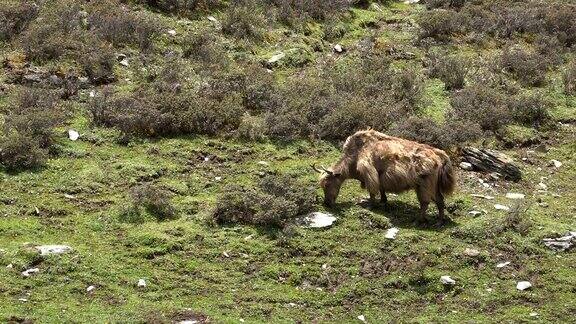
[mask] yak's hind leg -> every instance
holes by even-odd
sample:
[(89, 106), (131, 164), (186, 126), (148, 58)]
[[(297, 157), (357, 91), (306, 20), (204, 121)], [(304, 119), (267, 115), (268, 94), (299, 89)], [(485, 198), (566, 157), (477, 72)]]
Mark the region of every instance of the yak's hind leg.
[(418, 200), (420, 204), (420, 213), (418, 221), (422, 223), (427, 223), (426, 214), (428, 207), (429, 203), (434, 200), (435, 196), (435, 190), (433, 190), (432, 181), (429, 177), (424, 177), (418, 187), (416, 188), (416, 192)]
[(437, 207), (439, 215), (439, 219), (440, 223), (443, 223), (447, 221), (448, 220), (445, 215), (445, 206), (444, 197), (442, 193), (438, 190), (436, 194), (435, 201), (435, 203)]
[(381, 185), (380, 190), (380, 194), (381, 198), (380, 200), (382, 205), (384, 209), (387, 209), (388, 207), (388, 205), (386, 193), (383, 187)]

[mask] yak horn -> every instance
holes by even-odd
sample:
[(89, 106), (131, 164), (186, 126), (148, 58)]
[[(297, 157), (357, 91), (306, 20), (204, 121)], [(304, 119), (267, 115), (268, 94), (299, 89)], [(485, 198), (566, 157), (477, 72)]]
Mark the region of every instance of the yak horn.
[(333, 175), (333, 172), (329, 170), (328, 171), (325, 167), (321, 166), (319, 170), (314, 163), (311, 166), (313, 170), (319, 173), (325, 172), (330, 175)]

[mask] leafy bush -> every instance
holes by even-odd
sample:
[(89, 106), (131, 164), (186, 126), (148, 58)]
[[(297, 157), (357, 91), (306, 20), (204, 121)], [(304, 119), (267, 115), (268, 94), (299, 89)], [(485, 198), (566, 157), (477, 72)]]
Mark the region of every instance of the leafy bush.
[(201, 12), (211, 12), (220, 8), (224, 5), (221, 0), (138, 0), (138, 2), (143, 3), (161, 12), (172, 14), (178, 14), (188, 16)]
[(278, 20), (288, 25), (292, 26), (299, 22), (304, 21), (308, 19), (323, 20), (329, 17), (333, 17), (347, 8), (351, 5), (351, 1), (345, 0), (319, 1), (301, 0), (273, 0), (272, 2), (278, 7)]
[(9, 40), (13, 38), (28, 26), (27, 25), (38, 15), (38, 7), (35, 3), (28, 1), (20, 1), (18, 4), (14, 3), (6, 4), (0, 7), (0, 40)]
[(121, 210), (119, 217), (120, 221), (130, 223), (141, 223), (145, 221), (146, 217), (146, 213), (150, 215), (158, 221), (163, 221), (173, 219), (177, 217), (177, 213), (175, 208), (170, 202), (170, 198), (167, 192), (156, 186), (151, 184), (144, 184), (132, 188), (130, 192), (131, 204), (130, 206)]
[(446, 90), (455, 90), (462, 89), (465, 84), (465, 80), (467, 72), (467, 63), (462, 58), (455, 56), (448, 56), (448, 55), (440, 57), (433, 55), (431, 58), (431, 67), (428, 74), (432, 77), (438, 78), (444, 82)]
[(475, 85), (474, 87), (466, 88), (459, 92), (452, 95), (451, 100), (452, 109), (449, 118), (454, 118), (473, 123), (478, 124), (482, 130), (487, 130), (496, 131), (510, 120), (510, 113), (504, 96), (495, 90), (482, 85)]
[(564, 93), (568, 95), (576, 95), (576, 60), (572, 60), (567, 66), (563, 73), (563, 75)]
[(5, 116), (2, 131), (0, 138), (0, 162), (5, 168), (14, 170), (30, 168), (40, 166), (44, 161), (48, 154), (48, 150), (53, 143), (54, 131), (54, 127), (63, 121), (63, 116), (58, 106), (57, 98), (53, 93), (42, 90), (24, 88), (20, 93), (16, 104), (10, 108)]
[(201, 30), (200, 32), (188, 34), (183, 43), (183, 57), (192, 59), (208, 65), (216, 65), (225, 66), (229, 64), (229, 60), (226, 53), (220, 44), (216, 36), (211, 32), (207, 30)]
[(501, 58), (501, 68), (513, 74), (515, 78), (525, 85), (530, 86), (540, 86), (544, 84), (546, 79), (546, 74), (548, 67), (547, 59), (536, 53), (531, 53), (519, 48), (508, 48), (503, 51)]
[(313, 210), (316, 191), (313, 186), (304, 185), (295, 181), (292, 177), (286, 175), (282, 176), (268, 176), (260, 180), (258, 187), (248, 188), (234, 185), (226, 188), (218, 199), (216, 207), (212, 214), (214, 221), (219, 224), (241, 223), (260, 226), (283, 227), (293, 222), (296, 218)]

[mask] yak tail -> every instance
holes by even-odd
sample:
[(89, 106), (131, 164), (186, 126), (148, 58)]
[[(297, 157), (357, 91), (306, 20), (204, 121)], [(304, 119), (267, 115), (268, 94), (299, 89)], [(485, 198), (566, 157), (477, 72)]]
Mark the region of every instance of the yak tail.
[(364, 180), (363, 183), (371, 195), (377, 195), (380, 191), (380, 182), (378, 172), (374, 165), (373, 165), (372, 161), (362, 160), (357, 161), (357, 172), (361, 175)]
[(450, 158), (444, 162), (444, 163), (439, 170), (438, 177), (438, 187), (440, 192), (444, 195), (450, 195), (454, 191), (456, 184), (456, 176), (451, 163)]

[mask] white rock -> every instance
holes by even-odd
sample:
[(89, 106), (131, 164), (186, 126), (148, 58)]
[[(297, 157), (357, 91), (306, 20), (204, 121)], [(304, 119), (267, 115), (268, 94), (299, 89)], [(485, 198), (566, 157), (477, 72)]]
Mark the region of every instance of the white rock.
[(495, 204), (494, 207), (494, 208), (498, 210), (509, 211), (510, 209), (510, 207), (503, 205), (499, 204)]
[(211, 159), (207, 156), (205, 157), (204, 158), (204, 162), (207, 162)]
[(147, 285), (146, 281), (144, 280), (146, 279), (142, 279), (142, 278), (138, 280), (137, 286), (140, 287), (146, 287)]
[(442, 284), (447, 285), (455, 285), (456, 281), (449, 276), (441, 276), (440, 280)]
[(278, 53), (269, 58), (267, 62), (270, 64), (278, 62), (280, 60), (285, 57), (286, 54), (284, 53)]
[(215, 23), (219, 22), (218, 21), (214, 16), (208, 16), (207, 19), (212, 22)]
[(532, 317), (537, 317), (539, 314), (536, 312), (531, 312), (529, 315)]
[(342, 53), (343, 51), (343, 49), (341, 45), (340, 44), (336, 44), (335, 46), (334, 44), (334, 51), (338, 53)]
[(415, 4), (420, 2), (420, 0), (404, 0), (403, 2), (406, 4)]
[(555, 168), (559, 168), (563, 165), (562, 164), (560, 161), (556, 160), (551, 160), (550, 162)]
[(27, 302), (29, 300), (25, 298), (19, 298), (18, 300), (23, 302)]
[(259, 165), (264, 166), (269, 166), (269, 163), (265, 161), (260, 161), (256, 163)]
[(28, 277), (33, 274), (39, 272), (39, 268), (33, 268), (26, 270), (21, 273), (24, 277)]
[(327, 269), (328, 265), (327, 264), (323, 264), (321, 268), (324, 270)]
[(127, 58), (122, 59), (120, 62), (119, 60), (119, 64), (125, 67), (128, 67), (129, 66), (129, 62)]
[(474, 257), (479, 255), (480, 253), (480, 251), (476, 249), (466, 248), (463, 253), (468, 256)]
[(43, 245), (39, 246), (34, 247), (39, 251), (41, 255), (61, 254), (69, 252), (73, 250), (70, 246), (64, 245)]
[(11, 263), (7, 265), (6, 268), (11, 269), (13, 268), (13, 264)]
[(525, 195), (521, 193), (511, 193), (511, 192), (506, 194), (506, 198), (511, 199), (524, 199), (525, 197)]
[(482, 214), (482, 212), (480, 211), (472, 210), (474, 211), (470, 211), (469, 214), (474, 217), (476, 217)]
[(385, 238), (390, 239), (395, 239), (396, 236), (399, 231), (399, 229), (395, 227), (388, 229), (385, 235)]
[(91, 285), (89, 286), (88, 286), (86, 290), (88, 293), (93, 291), (93, 289), (94, 291), (96, 287), (92, 285)]
[(195, 324), (199, 323), (198, 321), (194, 320), (186, 320), (178, 322), (180, 324)]
[(333, 223), (337, 218), (332, 215), (333, 214), (318, 212), (313, 212), (306, 216), (304, 219), (305, 224), (307, 224), (307, 227), (312, 228), (322, 228), (331, 226)]
[(78, 132), (72, 129), (68, 130), (68, 136), (70, 140), (75, 141), (80, 137), (78, 136), (80, 136)]
[(225, 256), (227, 258), (231, 257), (230, 256), (225, 250), (222, 254), (224, 255), (222, 256)]
[(512, 262), (507, 261), (507, 262), (498, 263), (496, 266), (497, 268), (501, 268), (505, 267), (511, 263)]
[(241, 318), (238, 320), (242, 323), (246, 322), (245, 321), (245, 320)]
[(480, 198), (488, 200), (493, 200), (494, 198), (493, 196), (477, 194), (471, 194), (472, 197)]
[(167, 34), (168, 33), (170, 36), (174, 36), (178, 33), (174, 30), (168, 30)]
[(220, 176), (218, 176), (216, 177), (215, 178), (216, 181), (221, 181), (222, 179), (222, 177)]
[(468, 171), (474, 170), (473, 169), (473, 165), (471, 163), (467, 162), (461, 162), (459, 165), (461, 169)]
[(530, 282), (526, 281), (522, 281), (518, 282), (516, 287), (517, 289), (522, 291), (528, 289), (532, 287), (532, 284)]
[(548, 188), (548, 186), (542, 182), (541, 181), (538, 185), (538, 188), (542, 190), (547, 190)]
[(360, 321), (365, 322), (366, 320), (364, 315), (360, 315), (357, 317)]
[(244, 236), (244, 240), (249, 240), (253, 238), (254, 236), (254, 234), (251, 234), (249, 235), (245, 237)]
[(93, 98), (94, 96), (95, 98), (96, 93), (93, 89), (91, 92), (90, 90), (89, 97)]

